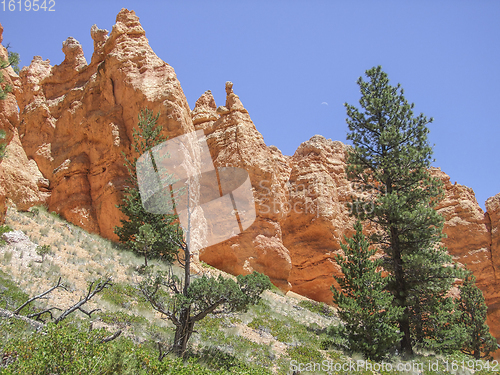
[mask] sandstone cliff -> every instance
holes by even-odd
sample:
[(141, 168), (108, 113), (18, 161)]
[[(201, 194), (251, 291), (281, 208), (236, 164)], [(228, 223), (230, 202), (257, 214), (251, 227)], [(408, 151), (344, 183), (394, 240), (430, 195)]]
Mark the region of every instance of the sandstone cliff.
[[(3, 221), (8, 199), (20, 209), (25, 210), (33, 205), (43, 203), (47, 198), (48, 181), (44, 179), (35, 162), (28, 159), (20, 141), (17, 128), (19, 124), (19, 114), (16, 99), (13, 93), (9, 93), (5, 100), (0, 101), (0, 129), (6, 132), (6, 137), (3, 141), (7, 144), (5, 157), (0, 160), (0, 225)], [(12, 68), (12, 66), (2, 70), (3, 82), (2, 87), (8, 85), (14, 89), (18, 89), (20, 84), (19, 78)], [(8, 61), (8, 53), (5, 47), (0, 45), (0, 59), (4, 61)], [(0, 24), (0, 43), (3, 41), (3, 28)]]
[(282, 232), (280, 223), (283, 213), (269, 207), (282, 206), (285, 201), (285, 184), (289, 169), (285, 158), (277, 149), (267, 147), (261, 134), (257, 131), (246, 110), (232, 88), (232, 83), (228, 82), (226, 86), (227, 97), (225, 106), (217, 108), (211, 92), (207, 92), (198, 100), (192, 114), (196, 129), (203, 129), (207, 138), (207, 142), (216, 168), (227, 166), (243, 168), (248, 171), (252, 184), (256, 208), (257, 219), (244, 233), (225, 242), (206, 248), (200, 255), (201, 260), (233, 274), (250, 273), (254, 270), (266, 273), (276, 285), (285, 290), (289, 290), (291, 286), (288, 279), (292, 267), (289, 251), (283, 244)]
[[(301, 144), (292, 157), (285, 156), (274, 146), (266, 147), (238, 98), (234, 96), (230, 82), (226, 104), (218, 108), (210, 92), (203, 93), (192, 112), (193, 121), (196, 128), (205, 130), (212, 156), (219, 166), (238, 166), (249, 170), (253, 185), (257, 208), (257, 220), (245, 233), (229, 241), (209, 247), (200, 254), (200, 259), (219, 268), (232, 273), (249, 272), (249, 265), (270, 275), (275, 283), (284, 289), (285, 282), (277, 282), (278, 276), (284, 279), (289, 271), (287, 280), (293, 291), (319, 301), (331, 303), (332, 297), (330, 286), (336, 284), (332, 275), (340, 275), (340, 269), (334, 259), (344, 235), (351, 235), (353, 222), (345, 205), (353, 191), (345, 173), (345, 144), (327, 139), (318, 135)], [(442, 241), (454, 260), (472, 270), (477, 278), (477, 283), (484, 293), (489, 309), (488, 321), (495, 337), (500, 337), (500, 327), (497, 322), (500, 314), (499, 241), (500, 193), (487, 201), (487, 214), (480, 207), (471, 188), (457, 184), (451, 184), (449, 176), (438, 169), (433, 169), (432, 173), (444, 182), (445, 196), (436, 209), (445, 217), (444, 233), (448, 236)]]
[(487, 285), (482, 286), (483, 293), (485, 294), (486, 302), (488, 306), (488, 324), (493, 335), (498, 339), (500, 338), (500, 253), (500, 193), (490, 198), (486, 202), (487, 215), (490, 220), (491, 239), (490, 244), (490, 254), (493, 265), (493, 274), (486, 282)]
[(193, 130), (189, 108), (173, 68), (157, 57), (150, 47), (138, 18), (133, 11), (122, 10), (118, 15), (111, 33), (93, 26), (90, 33), (94, 41), (94, 51), (90, 64), (86, 62), (81, 46), (75, 39), (69, 38), (63, 43), (64, 61), (59, 65), (54, 66), (36, 56), (30, 66), (23, 69), (20, 73), (22, 85), (16, 92), (19, 105), (22, 109), (19, 130), (24, 148), (29, 158), (35, 160), (42, 173), (50, 182), (51, 197), (48, 201), (50, 210), (58, 212), (68, 220), (92, 232), (98, 233), (107, 238), (116, 239), (113, 229), (121, 217), (115, 206), (121, 199), (121, 192), (125, 186), (127, 173), (123, 163), (122, 151), (130, 156), (130, 140), (141, 109), (148, 108), (161, 114), (160, 119), (166, 134), (172, 137)]
[[(90, 33), (94, 41), (94, 52), (89, 65), (86, 61), (79, 43), (70, 37), (63, 44), (65, 59), (60, 65), (54, 66), (38, 57), (16, 77), (15, 93), (21, 112), (19, 121), (11, 106), (4, 111), (14, 135), (16, 126), (27, 158), (23, 159), (26, 169), (37, 166), (41, 173), (32, 172), (40, 189), (31, 189), (36, 196), (30, 202), (42, 199), (43, 181), (49, 181), (50, 196), (47, 200), (49, 207), (70, 221), (107, 238), (116, 239), (112, 230), (122, 216), (115, 206), (120, 200), (127, 176), (121, 153), (130, 154), (131, 133), (141, 109), (148, 108), (161, 113), (160, 120), (167, 136), (172, 137), (196, 130), (204, 130), (215, 167), (240, 167), (248, 171), (252, 184), (258, 218), (245, 232), (225, 242), (208, 247), (201, 252), (200, 259), (225, 271), (235, 274), (264, 271), (281, 290), (291, 290), (320, 301), (331, 302), (330, 286), (334, 284), (333, 275), (341, 272), (334, 260), (344, 234), (352, 233), (352, 222), (345, 205), (352, 191), (345, 175), (345, 147), (343, 143), (315, 136), (300, 145), (293, 156), (285, 156), (275, 147), (266, 145), (230, 82), (226, 83), (226, 104), (218, 107), (210, 91), (203, 93), (191, 112), (172, 67), (159, 59), (149, 47), (144, 31), (135, 13), (124, 9), (118, 15), (111, 33), (93, 26)], [(489, 308), (490, 325), (496, 337), (500, 337), (498, 322), (500, 307), (500, 233), (499, 228), (500, 194), (486, 201), (487, 213), (483, 212), (477, 203), (472, 190), (462, 185), (451, 184), (446, 173), (434, 170), (445, 184), (446, 197), (437, 208), (446, 218), (445, 233), (449, 236), (443, 241), (455, 259), (473, 270), (486, 297)]]

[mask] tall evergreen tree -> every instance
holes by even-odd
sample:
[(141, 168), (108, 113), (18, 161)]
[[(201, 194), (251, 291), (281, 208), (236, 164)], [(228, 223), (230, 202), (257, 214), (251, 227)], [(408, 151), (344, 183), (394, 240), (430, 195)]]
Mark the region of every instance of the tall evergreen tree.
[[(443, 219), (434, 208), (443, 195), (442, 184), (439, 179), (432, 177), (429, 171), (432, 159), (432, 149), (427, 138), (429, 131), (427, 124), (433, 121), (422, 114), (413, 117), (413, 104), (408, 104), (400, 85), (391, 86), (387, 75), (379, 66), (366, 71), (367, 82), (360, 77), (357, 82), (361, 90), (360, 109), (346, 103), (349, 130), (347, 138), (352, 141), (353, 146), (348, 153), (347, 166), (348, 178), (368, 194), (361, 194), (353, 206), (353, 214), (362, 220), (371, 220), (380, 230), (371, 237), (371, 243), (381, 245), (387, 256), (385, 267), (392, 277), (388, 287), (394, 296), (396, 304), (405, 309), (398, 321), (400, 330), (403, 334), (400, 344), (401, 350), (410, 355), (416, 342), (423, 339), (420, 334), (421, 329), (433, 330), (434, 337), (442, 327), (435, 327), (427, 317), (443, 311), (442, 298), (450, 288), (456, 275), (456, 268), (445, 266), (453, 262), (444, 249), (438, 246), (442, 237)], [(421, 294), (426, 296), (426, 304), (419, 303)]]
[(393, 305), (394, 296), (386, 290), (390, 277), (383, 278), (380, 269), (383, 259), (372, 259), (377, 250), (373, 248), (369, 249), (369, 243), (362, 232), (362, 223), (358, 220), (354, 227), (356, 232), (352, 238), (345, 237), (346, 244), (340, 243), (345, 256), (339, 255), (335, 258), (342, 270), (344, 277), (334, 276), (341, 288), (341, 292), (332, 287), (334, 295), (334, 302), (338, 305), (340, 318), (344, 322), (348, 337), (350, 349), (355, 352), (360, 352), (370, 359), (379, 360), (386, 356), (394, 348), (396, 343), (401, 337), (397, 323), (403, 312), (403, 308)]
[(179, 247), (171, 238), (182, 239), (182, 231), (177, 222), (177, 216), (166, 214), (158, 214), (149, 212), (143, 207), (139, 189), (136, 168), (138, 157), (166, 140), (161, 134), (162, 127), (157, 124), (159, 113), (155, 116), (152, 111), (145, 109), (139, 116), (138, 129), (133, 129), (133, 150), (135, 155), (130, 161), (124, 154), (125, 164), (131, 177), (125, 190), (123, 202), (118, 207), (128, 218), (121, 221), (122, 227), (115, 227), (115, 232), (118, 236), (119, 240), (138, 253), (144, 256), (145, 266), (148, 266), (148, 258), (158, 258), (168, 261), (172, 261), (178, 252)]
[(457, 308), (460, 313), (460, 322), (465, 329), (466, 333), (462, 344), (461, 351), (466, 354), (473, 356), (475, 359), (488, 358), (490, 354), (499, 348), (497, 341), (490, 333), (488, 325), (486, 324), (487, 310), (484, 297), (481, 291), (475, 284), (476, 278), (470, 271), (466, 276), (460, 289), (460, 297), (457, 301)]

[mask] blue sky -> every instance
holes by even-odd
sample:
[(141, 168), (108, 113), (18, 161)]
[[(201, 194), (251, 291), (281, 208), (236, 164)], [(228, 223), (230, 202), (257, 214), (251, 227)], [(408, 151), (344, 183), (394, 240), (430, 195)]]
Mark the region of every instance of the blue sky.
[(224, 83), (230, 80), (267, 144), (276, 146), (290, 156), (300, 144), (316, 134), (345, 142), (347, 129), (344, 102), (358, 105), (359, 89), (355, 82), (369, 68), (381, 64), (393, 84), (401, 83), (407, 99), (415, 104), (415, 110), (435, 119), (431, 126), (430, 140), (434, 145), (435, 165), (450, 175), (451, 180), (473, 188), (482, 208), (486, 199), (500, 192), (500, 157), (497, 149), (500, 138), (500, 118), (496, 113), (500, 103), (500, 1), (424, 1), (141, 1), (55, 0), (54, 12), (5, 11), (0, 7), (0, 22), (4, 27), (4, 41), (21, 55), (21, 66), (28, 65), (34, 55), (40, 55), (54, 65), (63, 62), (62, 43), (69, 35), (79, 40), (89, 62), (93, 48), (90, 29), (93, 24), (110, 30), (120, 9), (124, 7), (136, 11), (155, 53), (175, 69), (191, 108), (204, 91), (211, 89), (219, 106), (225, 102)]

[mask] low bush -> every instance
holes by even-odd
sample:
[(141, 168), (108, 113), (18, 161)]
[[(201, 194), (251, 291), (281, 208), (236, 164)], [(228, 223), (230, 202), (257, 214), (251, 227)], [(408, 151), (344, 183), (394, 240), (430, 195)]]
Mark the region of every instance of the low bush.
[(12, 231), (14, 230), (7, 225), (3, 225), (1, 226), (0, 227), (0, 246), (2, 246), (6, 244), (6, 242), (2, 239), (2, 235), (5, 233)]
[(42, 257), (42, 261), (43, 261), (46, 255), (51, 254), (51, 249), (50, 245), (38, 245), (36, 249), (36, 253), (40, 256)]
[(314, 313), (316, 313), (330, 318), (335, 316), (335, 313), (333, 309), (326, 304), (321, 302), (317, 302), (308, 300), (303, 300), (298, 303), (298, 307), (299, 306), (308, 310)]

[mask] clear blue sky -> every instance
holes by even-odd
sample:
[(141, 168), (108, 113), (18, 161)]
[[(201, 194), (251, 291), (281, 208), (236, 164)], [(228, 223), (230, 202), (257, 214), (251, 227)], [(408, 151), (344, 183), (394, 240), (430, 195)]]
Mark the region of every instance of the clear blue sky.
[(500, 118), (497, 112), (500, 105), (500, 1), (434, 1), (141, 1), (56, 0), (53, 12), (0, 11), (0, 21), (4, 27), (4, 41), (21, 55), (21, 66), (28, 65), (34, 55), (40, 55), (54, 65), (63, 62), (62, 43), (69, 35), (79, 40), (89, 62), (93, 50), (90, 29), (93, 24), (110, 30), (120, 9), (124, 7), (135, 10), (145, 30), (151, 46), (158, 56), (174, 67), (191, 108), (205, 90), (211, 89), (219, 106), (225, 102), (224, 83), (230, 80), (267, 144), (276, 146), (290, 156), (301, 143), (316, 134), (345, 142), (347, 129), (343, 102), (358, 105), (359, 91), (355, 81), (370, 67), (381, 64), (393, 84), (402, 83), (407, 100), (415, 103), (415, 110), (435, 119), (431, 126), (430, 140), (435, 146), (436, 165), (451, 176), (451, 180), (473, 188), (482, 208), (486, 199), (500, 192)]

